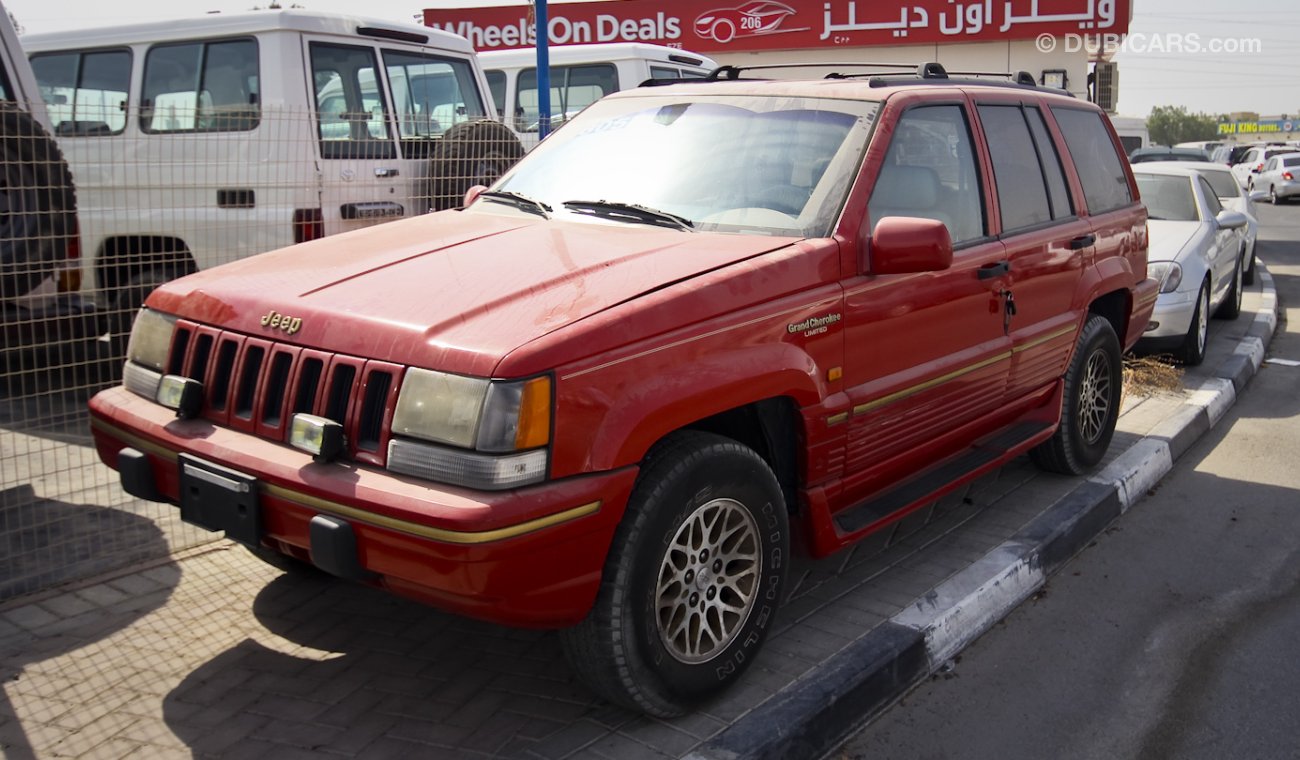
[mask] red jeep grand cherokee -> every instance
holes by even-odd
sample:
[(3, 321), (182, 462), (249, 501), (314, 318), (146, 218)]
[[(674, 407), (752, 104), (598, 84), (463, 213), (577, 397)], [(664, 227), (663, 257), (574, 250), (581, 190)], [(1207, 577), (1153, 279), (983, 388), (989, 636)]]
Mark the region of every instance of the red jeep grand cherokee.
[(1021, 453), (1058, 472), (1081, 473), (1100, 461), (1112, 437), (1121, 395), (1121, 353), (1143, 333), (1157, 293), (1146, 273), (1146, 217), (1118, 140), (1098, 107), (1028, 85), (954, 79), (933, 63), (914, 72), (766, 82), (723, 68), (708, 80), (617, 93), (593, 105), (545, 141), (489, 190), (471, 189), (466, 207), (295, 246), (170, 282), (151, 294), (134, 327), (123, 384), (91, 401), (97, 450), (134, 496), (178, 504), (183, 519), (227, 535), (272, 562), (306, 563), (459, 613), (511, 625), (559, 628), (574, 671), (609, 700), (657, 715), (677, 714), (730, 683), (753, 661), (779, 605), (792, 542), (817, 557), (841, 549)]

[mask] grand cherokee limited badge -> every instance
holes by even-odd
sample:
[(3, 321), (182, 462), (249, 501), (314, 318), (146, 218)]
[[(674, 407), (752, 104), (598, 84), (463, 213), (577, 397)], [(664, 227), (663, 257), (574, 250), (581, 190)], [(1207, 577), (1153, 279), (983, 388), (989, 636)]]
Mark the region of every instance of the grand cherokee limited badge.
[(821, 317), (812, 317), (801, 322), (786, 325), (789, 334), (803, 333), (805, 337), (810, 337), (827, 332), (828, 327), (842, 320), (841, 313), (831, 313)]
[(261, 318), (260, 323), (262, 326), (284, 331), (287, 335), (292, 335), (300, 330), (302, 323), (301, 317), (290, 317), (273, 310)]

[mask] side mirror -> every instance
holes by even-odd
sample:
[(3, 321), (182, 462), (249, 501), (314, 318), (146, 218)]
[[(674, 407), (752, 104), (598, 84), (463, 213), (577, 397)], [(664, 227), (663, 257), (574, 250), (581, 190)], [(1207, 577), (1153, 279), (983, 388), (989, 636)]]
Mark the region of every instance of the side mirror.
[(1239, 212), (1225, 209), (1218, 214), (1215, 218), (1218, 227), (1226, 229), (1238, 229), (1248, 224), (1248, 220), (1246, 216)]
[(944, 270), (951, 266), (953, 253), (950, 232), (944, 223), (934, 219), (911, 217), (886, 217), (879, 220), (871, 233), (860, 235), (859, 248), (870, 259), (862, 262), (864, 270), (874, 274), (902, 274)]

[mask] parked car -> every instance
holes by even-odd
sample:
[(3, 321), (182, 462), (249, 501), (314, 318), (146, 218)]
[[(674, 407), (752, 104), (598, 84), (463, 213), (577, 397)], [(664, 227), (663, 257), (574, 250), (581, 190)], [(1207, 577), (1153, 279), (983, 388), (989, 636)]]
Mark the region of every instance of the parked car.
[(1173, 161), (1210, 161), (1209, 156), (1199, 149), (1189, 148), (1180, 148), (1164, 146), (1153, 146), (1135, 150), (1129, 154), (1129, 160), (1131, 164), (1136, 164), (1148, 162)]
[(1187, 162), (1170, 162), (1168, 166), (1179, 167), (1195, 171), (1205, 178), (1224, 208), (1246, 214), (1247, 224), (1243, 229), (1243, 284), (1254, 284), (1258, 219), (1253, 199), (1236, 181), (1229, 167), (1217, 163)]
[(59, 142), (81, 184), (81, 225), (89, 286), (101, 306), (110, 310), (116, 334), (124, 336), (143, 299), (155, 286), (174, 277), (275, 248), (456, 205), (470, 185), (495, 179), (523, 152), (514, 135), (497, 122), (478, 60), (466, 39), (418, 25), (300, 10), (226, 14), (26, 36), (25, 42)]
[(1279, 145), (1252, 146), (1245, 152), (1238, 163), (1234, 164), (1231, 168), (1239, 183), (1249, 192), (1253, 191), (1256, 186), (1255, 176), (1263, 170), (1265, 165), (1270, 158), (1287, 153), (1296, 152), (1295, 146)]
[[(557, 126), (603, 96), (617, 91), (636, 87), (648, 80), (673, 80), (683, 78), (702, 78), (718, 66), (712, 59), (676, 48), (640, 43), (602, 43), (594, 44), (551, 46), (548, 52), (551, 87), (551, 125)], [(517, 132), (522, 144), (528, 149), (537, 144), (539, 116), (536, 52), (534, 47), (512, 50), (480, 52), (479, 56), (498, 112), (507, 118), (507, 123)]]
[(1225, 144), (1221, 141), (1192, 141), (1190, 142), (1183, 142), (1177, 143), (1172, 147), (1200, 150), (1208, 157), (1218, 148)]
[(767, 81), (730, 68), (728, 78), (619, 91), (590, 106), (528, 154), (492, 187), (470, 189), (465, 207), (315, 241), (160, 285), (135, 323), (123, 384), (91, 400), (92, 428), (99, 453), (132, 495), (179, 505), (182, 519), (225, 534), (278, 564), (306, 565), (500, 624), (559, 628), (568, 663), (592, 689), (621, 705), (661, 716), (681, 713), (734, 682), (755, 661), (776, 617), (792, 549), (818, 556), (846, 549), (1022, 453), (1055, 472), (1083, 473), (1103, 460), (1122, 399), (1122, 356), (1148, 325), (1159, 283), (1147, 277), (1147, 219), (1120, 143), (1100, 107), (1046, 88), (953, 78), (934, 62), (907, 76)]
[(0, 4), (0, 211), (0, 331), (0, 380), (18, 379), (14, 375), (57, 363), (71, 342), (94, 338), (100, 323), (92, 305), (80, 298), (80, 249), (76, 216), (76, 194), (70, 169), (50, 131), (50, 123), (34, 77), (6, 10)]
[(1278, 154), (1268, 158), (1261, 172), (1254, 177), (1252, 186), (1267, 193), (1270, 201), (1275, 205), (1281, 204), (1293, 196), (1300, 195), (1300, 152)]
[(1171, 352), (1186, 365), (1199, 365), (1204, 359), (1208, 336), (1208, 320), (1211, 315), (1231, 320), (1239, 315), (1242, 296), (1243, 232), (1249, 221), (1244, 213), (1223, 208), (1208, 180), (1194, 169), (1155, 163), (1135, 170), (1136, 181), (1149, 214), (1150, 242), (1149, 273), (1161, 283), (1157, 304), (1137, 349), (1145, 353)]
[(1241, 162), (1247, 151), (1254, 147), (1254, 144), (1235, 144), (1229, 143), (1216, 148), (1211, 155), (1211, 161), (1215, 163), (1220, 163), (1230, 167)]

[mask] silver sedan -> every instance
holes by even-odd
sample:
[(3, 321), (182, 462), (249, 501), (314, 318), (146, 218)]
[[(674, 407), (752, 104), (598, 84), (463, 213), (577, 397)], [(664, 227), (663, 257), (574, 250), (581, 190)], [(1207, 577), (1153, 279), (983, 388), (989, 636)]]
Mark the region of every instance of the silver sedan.
[(1149, 275), (1162, 283), (1155, 310), (1137, 350), (1146, 353), (1170, 352), (1187, 366), (1203, 362), (1208, 335), (1208, 317), (1236, 318), (1240, 310), (1245, 227), (1249, 224), (1246, 214), (1224, 208), (1207, 180), (1195, 169), (1151, 163), (1134, 169), (1140, 193), (1149, 213)]

